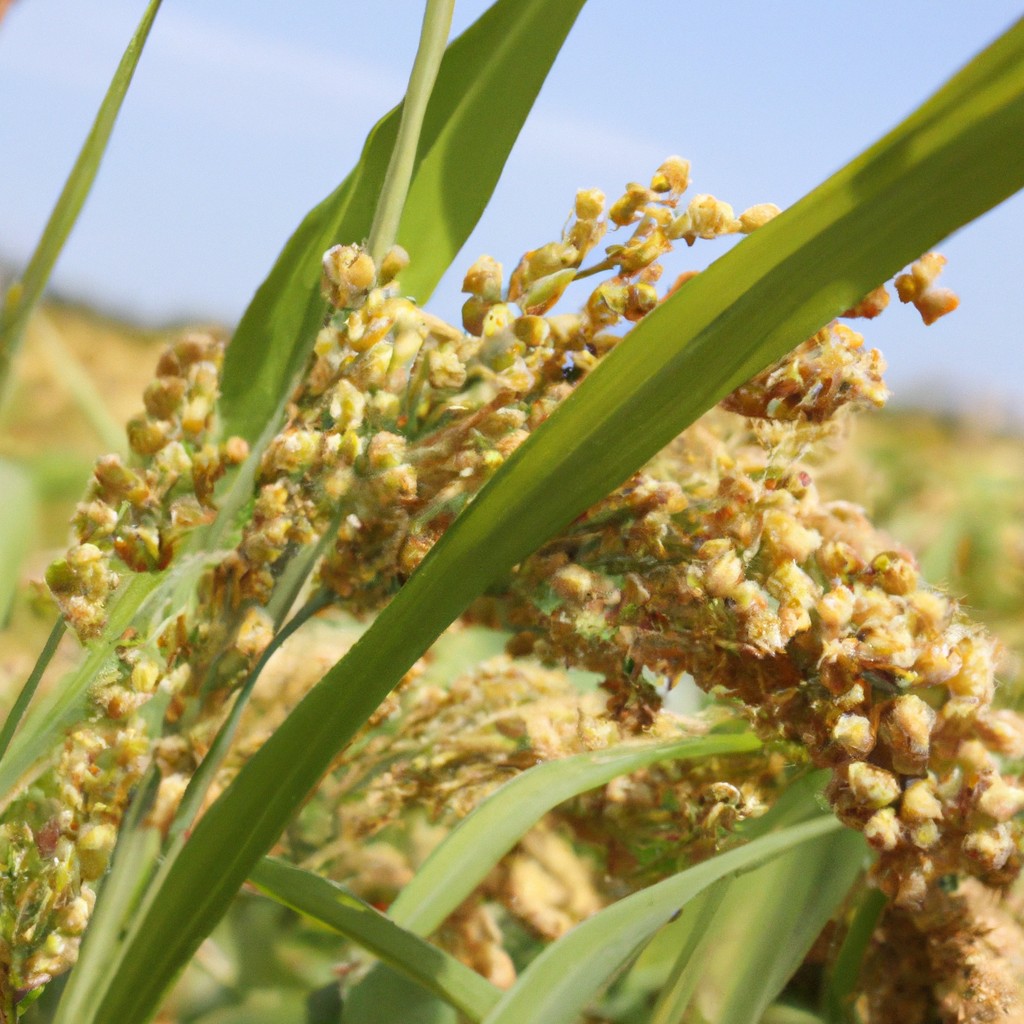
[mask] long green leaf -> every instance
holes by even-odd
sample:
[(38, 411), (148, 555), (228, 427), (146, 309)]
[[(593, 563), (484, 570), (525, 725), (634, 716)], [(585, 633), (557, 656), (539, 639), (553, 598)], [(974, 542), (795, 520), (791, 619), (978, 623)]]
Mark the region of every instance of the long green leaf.
[(0, 733), (0, 761), (1, 763), (13, 737), (32, 700), (46, 670), (64, 634), (66, 628), (63, 618), (58, 618), (51, 631), (26, 681), (5, 720)]
[(398, 925), (366, 903), (326, 879), (273, 858), (264, 858), (256, 868), (250, 879), (257, 888), (271, 898), (318, 921), (357, 943), (414, 981), (424, 989), (442, 998), (473, 1021), (480, 1021), (498, 1001), (502, 991), (440, 949)]
[[(867, 857), (864, 839), (858, 832), (844, 830), (807, 843), (732, 883), (716, 916), (700, 963), (690, 961), (691, 980), (699, 981), (697, 997), (700, 1012), (721, 1024), (755, 1024), (802, 962), (806, 954), (864, 869)], [(667, 992), (652, 1017), (652, 1024), (679, 1024), (687, 1002)]]
[(645, 319), (490, 481), (344, 660), (326, 675), (209, 809), (164, 880), (163, 890), (132, 929), (126, 962), (95, 1010), (94, 1019), (142, 1021), (153, 1013), (162, 992), (230, 903), (233, 894), (334, 757), (433, 639), (486, 587), (634, 470), (715, 401), (943, 237), (1024, 185), (1017, 141), (1024, 135), (1024, 24), (1018, 24), (969, 65), (906, 122), (791, 209), (741, 243)]
[(676, 957), (657, 1002), (652, 1010), (649, 1024), (678, 1024), (696, 986), (705, 951), (710, 947), (711, 926), (730, 887), (726, 878), (717, 883), (691, 902), (691, 914), (682, 916), (661, 930), (644, 951), (633, 970), (637, 969), (640, 960), (661, 940), (670, 937), (674, 942)]
[[(430, 855), (411, 882), (407, 884), (389, 910), (391, 919), (418, 935), (430, 935), (477, 887), (503, 855), (552, 808), (576, 795), (602, 785), (616, 777), (666, 760), (699, 758), (751, 752), (761, 745), (753, 734), (730, 734), (718, 736), (639, 744), (583, 754), (534, 766), (503, 785), (461, 822)], [(377, 994), (387, 988), (391, 976), (382, 969), (375, 969), (353, 990), (351, 998), (372, 1004)]]
[(33, 770), (53, 754), (55, 738), (85, 717), (89, 691), (101, 671), (116, 659), (116, 649), (130, 623), (155, 597), (161, 577), (156, 574), (139, 575), (132, 577), (119, 592), (111, 608), (107, 626), (101, 638), (93, 642), (80, 666), (30, 708), (22, 726), (11, 742), (0, 765), (0, 808), (6, 805)]
[(24, 274), (9, 287), (0, 315), (0, 403), (6, 393), (12, 362), (32, 311), (41, 296), (58, 257), (76, 221), (92, 186), (115, 123), (161, 1), (151, 0), (119, 64), (92, 126)]
[[(787, 852), (750, 873), (718, 884), (721, 898), (712, 921), (705, 925), (699, 951), (693, 957), (681, 955), (651, 1014), (651, 1024), (677, 1024), (684, 1019), (692, 995), (699, 985), (700, 1013), (723, 1024), (756, 1023), (802, 961), (806, 953), (866, 865), (866, 845), (858, 833), (844, 830), (809, 842)], [(815, 772), (792, 782), (766, 816), (746, 821), (738, 830), (750, 838), (817, 818), (828, 772)]]
[(504, 855), (547, 812), (564, 801), (623, 775), (669, 759), (690, 760), (755, 751), (761, 743), (753, 734), (743, 733), (647, 743), (582, 754), (532, 767), (504, 785), (465, 818), (433, 852), (388, 911), (393, 920), (419, 935), (429, 935), (462, 903)]
[(852, 1019), (853, 1005), (864, 957), (888, 900), (879, 889), (868, 889), (863, 894), (856, 912), (850, 924), (827, 981), (822, 999), (829, 1024), (845, 1024)]
[[(705, 964), (714, 960), (721, 929), (714, 925), (715, 917), (726, 900), (735, 903), (730, 893), (735, 889), (751, 890), (747, 879), (759, 876), (787, 857), (800, 857), (805, 849), (814, 849), (819, 840), (793, 850), (750, 875), (721, 880), (691, 903), (687, 912), (661, 930), (644, 949), (609, 999), (602, 1001), (602, 1011), (615, 1018), (617, 1012), (626, 1012), (630, 1021), (643, 1020), (644, 1024), (666, 1024), (677, 1019), (679, 1010), (685, 1007), (704, 973)], [(791, 779), (766, 815), (744, 821), (736, 831), (748, 841), (821, 816), (822, 791), (830, 772), (811, 772)], [(762, 900), (773, 898), (771, 893), (755, 890), (751, 903), (754, 913)]]
[(627, 960), (691, 900), (723, 877), (759, 866), (778, 854), (843, 829), (833, 817), (824, 817), (760, 838), (740, 848), (723, 853), (632, 895), (595, 914), (544, 950), (530, 965), (485, 1020), (485, 1024), (521, 1024), (527, 1020), (549, 1024), (569, 1024)]
[[(403, 286), (424, 302), (481, 216), (532, 104), (585, 0), (499, 0), (447, 48), (425, 114), (410, 187), (398, 232), (398, 242), (412, 255), (414, 263), (403, 276)], [(398, 130), (401, 106), (383, 117), (368, 136), (358, 165), (342, 184), (308, 214), (283, 250), (241, 319), (225, 358), (221, 406), (225, 433), (256, 439), (279, 407), (309, 352), (326, 308), (320, 296), (320, 259), (332, 244), (360, 242), (368, 236)]]

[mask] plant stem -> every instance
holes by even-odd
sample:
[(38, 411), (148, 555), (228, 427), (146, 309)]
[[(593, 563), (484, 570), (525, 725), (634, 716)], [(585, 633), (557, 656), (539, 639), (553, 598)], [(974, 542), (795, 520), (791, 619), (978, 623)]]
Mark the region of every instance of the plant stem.
[(824, 993), (823, 1008), (830, 1024), (841, 1024), (852, 1019), (853, 998), (868, 945), (888, 900), (879, 890), (869, 889), (863, 895), (832, 968)]
[(330, 591), (318, 590), (276, 634), (251, 671), (236, 697), (230, 712), (220, 727), (210, 748), (187, 786), (166, 838), (167, 849), (193, 824), (218, 769), (228, 751), (243, 710), (262, 671), (270, 659), (289, 637), (310, 619), (333, 602), (334, 596)]
[(368, 250), (377, 265), (395, 242), (403, 210), (415, 165), (420, 133), (426, 109), (447, 42), (455, 0), (427, 0), (420, 40), (409, 83), (396, 140), (368, 239)]
[(0, 732), (0, 760), (4, 755), (29, 705), (65, 631), (65, 621), (61, 616), (56, 622), (44, 646), (28, 679), (23, 687)]

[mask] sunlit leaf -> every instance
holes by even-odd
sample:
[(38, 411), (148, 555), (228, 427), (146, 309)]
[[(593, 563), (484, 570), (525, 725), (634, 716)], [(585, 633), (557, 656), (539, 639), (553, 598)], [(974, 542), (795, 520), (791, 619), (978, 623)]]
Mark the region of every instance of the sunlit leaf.
[[(867, 865), (866, 845), (860, 833), (844, 830), (807, 843), (732, 883), (718, 911), (700, 960), (691, 965), (698, 978), (697, 1006), (706, 1017), (725, 1024), (741, 1024), (759, 1020), (767, 1006), (777, 997)], [(658, 1024), (680, 1024), (686, 1004), (666, 1000), (651, 1019)]]
[(65, 625), (62, 619), (58, 619), (51, 631), (45, 644), (37, 659), (29, 676), (9, 712), (0, 731), (0, 761), (3, 760), (11, 741), (31, 703), (40, 682), (54, 654), (65, 631)]
[(108, 623), (101, 638), (94, 641), (81, 665), (66, 677), (60, 685), (39, 699), (29, 711), (19, 732), (14, 737), (0, 765), (0, 805), (4, 805), (35, 768), (52, 755), (57, 737), (85, 716), (89, 692), (98, 674), (116, 658), (116, 648), (132, 619), (153, 597), (161, 581), (157, 574), (134, 576), (127, 582), (111, 609)]
[(750, 752), (759, 748), (760, 742), (751, 734), (741, 733), (641, 744), (582, 754), (537, 765), (506, 783), (471, 813), (438, 846), (392, 905), (389, 914), (395, 921), (418, 934), (429, 935), (476, 887), (493, 867), (544, 814), (566, 800), (618, 777), (666, 760), (690, 760)]
[[(499, 0), (447, 48), (425, 116), (412, 183), (398, 232), (398, 242), (412, 255), (413, 263), (403, 278), (403, 286), (424, 302), (479, 219), (540, 88), (584, 0)], [(320, 296), (321, 255), (334, 243), (361, 243), (369, 233), (378, 196), (385, 177), (400, 118), (400, 106), (381, 119), (368, 136), (358, 165), (339, 187), (309, 213), (291, 237), (244, 314), (229, 347), (225, 361), (221, 405), (225, 432), (255, 439), (279, 407), (294, 376), (309, 353), (326, 308)]]
[(545, 949), (520, 976), (485, 1020), (485, 1024), (520, 1024), (524, 1021), (543, 1021), (547, 1024), (570, 1024), (622, 965), (682, 908), (711, 885), (734, 872), (749, 870), (790, 849), (838, 831), (842, 827), (831, 815), (791, 827), (712, 858), (623, 899), (592, 916)]
[(863, 894), (828, 976), (823, 1001), (830, 1024), (842, 1024), (849, 1020), (864, 958), (881, 916), (888, 902), (884, 894), (878, 889), (867, 889)]
[[(537, 765), (504, 784), (464, 819), (435, 849), (411, 882), (406, 885), (389, 910), (389, 917), (418, 935), (430, 935), (477, 887), (501, 858), (552, 808), (576, 795), (606, 783), (613, 778), (671, 759), (689, 760), (750, 752), (759, 748), (759, 741), (751, 733), (726, 735), (639, 744), (583, 754)], [(353, 995), (371, 1002), (367, 989), (377, 994), (386, 988), (393, 975), (376, 968), (354, 990)]]
[(326, 879), (273, 858), (265, 858), (254, 870), (251, 880), (262, 892), (279, 902), (312, 918), (352, 940), (410, 978), (423, 989), (441, 997), (473, 1021), (480, 1021), (500, 998), (500, 990), (442, 950), (401, 927), (366, 903)]

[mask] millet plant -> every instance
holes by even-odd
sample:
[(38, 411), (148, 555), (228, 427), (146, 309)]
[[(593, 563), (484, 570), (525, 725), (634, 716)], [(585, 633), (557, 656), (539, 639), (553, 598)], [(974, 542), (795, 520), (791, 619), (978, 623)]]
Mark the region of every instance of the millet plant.
[[(1020, 870), (1024, 719), (994, 702), (1000, 644), (923, 578), (913, 554), (850, 502), (818, 486), (856, 410), (885, 403), (884, 361), (846, 321), (878, 316), (894, 291), (929, 323), (955, 308), (934, 244), (1024, 185), (1024, 22), (1008, 31), (890, 134), (786, 212), (767, 202), (742, 211), (691, 186), (690, 163), (673, 156), (610, 201), (596, 188), (577, 192), (566, 227), (506, 268), (486, 255), (466, 269), (461, 323), (425, 311), (424, 303), (472, 229), (582, 0), (500, 0), (447, 48), (452, 0), (429, 0), (406, 100), (373, 128), (355, 171), (299, 225), (231, 337), (185, 331), (163, 352), (127, 431), (131, 457), (101, 457), (72, 522), (73, 543), (45, 574), (58, 621), (0, 736), (0, 1021), (90, 1022), (225, 1019), (223, 1005), (174, 982), (226, 914), (244, 929), (275, 901), (306, 916), (261, 933), (329, 947), (344, 969), (291, 1012), (312, 1021), (393, 1022), (995, 1020), (1024, 1013), (1012, 943), (997, 941), (994, 919), (1021, 942), (1005, 893)], [(91, 182), (160, 2), (152, 0), (32, 260), (7, 295), (0, 323), (0, 385)], [(736, 234), (748, 236), (707, 269), (662, 281), (662, 259), (675, 247)], [(35, 693), (65, 630), (80, 644), (77, 668)], [(671, 710), (675, 687), (703, 695), (692, 717)], [(260, 1020), (259, 1008), (245, 1003), (231, 1019)]]

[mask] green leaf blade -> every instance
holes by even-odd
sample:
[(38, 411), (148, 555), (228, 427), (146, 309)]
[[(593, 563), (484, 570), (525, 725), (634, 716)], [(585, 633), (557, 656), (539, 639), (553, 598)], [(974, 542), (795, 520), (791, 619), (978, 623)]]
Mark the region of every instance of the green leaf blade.
[(14, 736), (34, 697), (40, 682), (54, 655), (65, 630), (64, 620), (58, 617), (29, 676), (14, 702), (0, 730), (0, 763), (2, 761)]
[[(472, 811), (433, 851), (389, 909), (389, 918), (418, 935), (430, 935), (474, 891), (504, 854), (551, 809), (574, 796), (604, 784), (614, 778), (673, 758), (690, 760), (753, 752), (761, 743), (751, 733), (632, 744), (603, 751), (582, 754), (536, 765), (507, 782)], [(350, 993), (357, 1005), (370, 1004), (393, 981), (389, 972), (376, 968)]]
[(473, 1021), (480, 1021), (497, 1002), (501, 994), (499, 989), (440, 949), (399, 926), (369, 905), (327, 880), (274, 858), (264, 858), (252, 873), (251, 881), (260, 891), (274, 900), (310, 917), (359, 944), (426, 990), (442, 998)]
[[(546, 0), (500, 0), (447, 47), (424, 118), (411, 185), (399, 227), (398, 240), (414, 258), (402, 284), (422, 301), (429, 295), (482, 214), (531, 106), (584, 0), (568, 0), (552, 5)], [(225, 357), (221, 404), (224, 432), (255, 440), (283, 403), (292, 381), (310, 351), (326, 308), (319, 291), (321, 257), (334, 243), (359, 243), (367, 238), (398, 130), (401, 106), (384, 116), (369, 134), (358, 165), (345, 181), (307, 215), (284, 249), (242, 317)]]
[(421, 303), (425, 303), (476, 225), (493, 192), (510, 151), (562, 45), (586, 0), (568, 0), (555, 4), (541, 0), (518, 0), (517, 4), (495, 3), (480, 19), (475, 45), (485, 46), (487, 76), (476, 75), (470, 63), (452, 64), (448, 73), (440, 74), (425, 118), (423, 138), (435, 140), (423, 152), (403, 215), (398, 241), (410, 254), (412, 262), (402, 276), (403, 287)]
[[(730, 886), (706, 947), (709, 955), (693, 966), (715, 1000), (713, 1010), (702, 1003), (700, 1008), (722, 1024), (740, 1024), (757, 1021), (793, 975), (868, 863), (865, 839), (857, 832), (845, 830), (818, 838), (735, 880)], [(660, 1024), (674, 1024), (683, 1019), (682, 1013), (654, 1018)]]
[(735, 872), (749, 870), (785, 851), (843, 828), (834, 818), (824, 817), (785, 829), (713, 858), (632, 895), (595, 914), (547, 948), (528, 966), (512, 989), (508, 990), (483, 1024), (519, 1024), (524, 1021), (542, 1021), (546, 1024), (570, 1024), (622, 964), (690, 901), (719, 880)]
[(161, 580), (159, 574), (140, 574), (132, 576), (115, 597), (109, 612), (108, 622), (102, 637), (92, 643), (83, 662), (56, 687), (30, 708), (19, 731), (13, 737), (0, 765), (0, 808), (4, 808), (36, 768), (52, 755), (57, 738), (87, 715), (89, 690), (100, 671), (113, 658), (124, 632), (136, 616), (159, 596), (158, 587)]
[(388, 911), (393, 920), (418, 934), (429, 935), (456, 909), (497, 863), (542, 816), (564, 801), (618, 777), (669, 759), (689, 760), (753, 752), (762, 745), (754, 735), (744, 733), (633, 745), (575, 756), (534, 766), (504, 785), (464, 819), (434, 851)]

